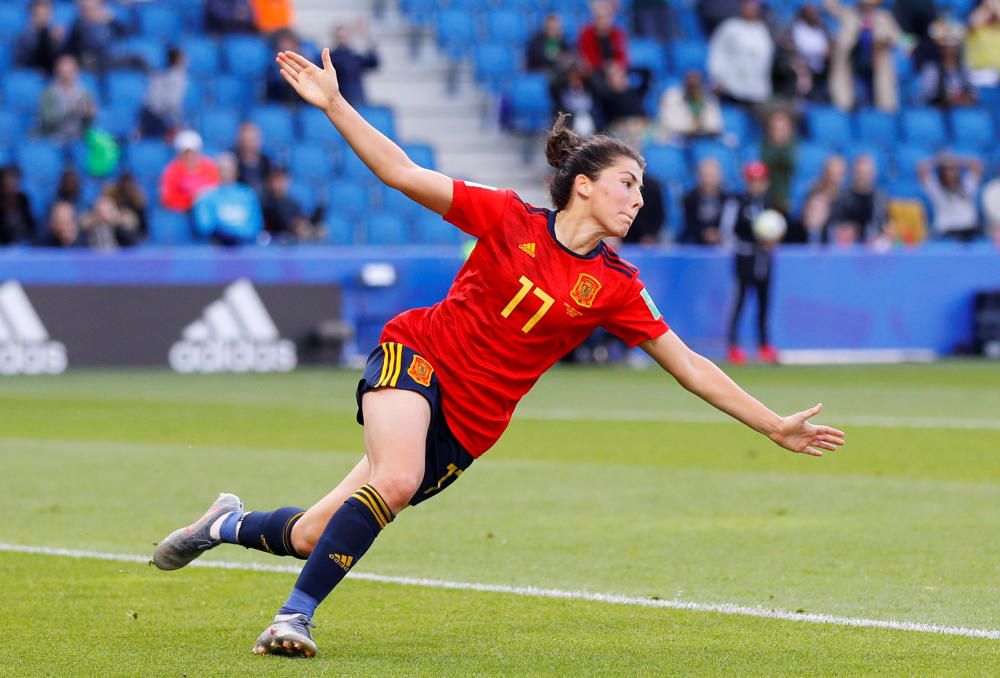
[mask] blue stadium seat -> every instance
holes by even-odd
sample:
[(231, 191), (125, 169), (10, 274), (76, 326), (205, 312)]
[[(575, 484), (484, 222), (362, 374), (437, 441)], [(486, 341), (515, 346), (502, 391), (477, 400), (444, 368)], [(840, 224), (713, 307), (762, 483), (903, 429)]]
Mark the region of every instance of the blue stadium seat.
[(220, 67), (219, 46), (209, 37), (198, 35), (186, 36), (180, 42), (179, 47), (185, 55), (188, 61), (188, 70), (190, 74), (199, 77), (211, 77), (217, 75)]
[(634, 38), (629, 41), (628, 49), (630, 65), (648, 68), (652, 73), (655, 79), (662, 79), (667, 73), (667, 61), (664, 49), (660, 43), (653, 39)]
[(74, 3), (67, 3), (55, 2), (52, 6), (53, 11), (52, 20), (52, 24), (63, 28), (68, 33), (77, 16), (76, 7)]
[(235, 110), (222, 108), (211, 108), (203, 112), (201, 119), (200, 131), (206, 145), (216, 148), (228, 148), (234, 145), (237, 137), (240, 120), (239, 114)]
[(996, 138), (993, 119), (987, 110), (971, 108), (956, 108), (951, 111), (951, 121), (952, 137), (955, 143), (983, 151), (995, 144)]
[(112, 45), (112, 54), (119, 57), (130, 56), (141, 59), (149, 69), (156, 70), (163, 69), (166, 65), (166, 49), (163, 43), (154, 38), (142, 36), (134, 36)]
[(707, 44), (702, 41), (674, 41), (670, 46), (670, 57), (674, 72), (680, 75), (689, 70), (695, 70), (703, 73), (707, 72), (707, 60), (708, 55)]
[(343, 138), (323, 112), (311, 106), (299, 108), (297, 112), (298, 125), (300, 130), (300, 138), (306, 143), (319, 144), (330, 150), (337, 152), (338, 158), (346, 143)]
[(364, 185), (369, 186), (380, 184), (377, 178), (358, 156), (357, 154), (350, 150), (346, 150), (341, 156), (338, 173), (343, 179)]
[(477, 31), (475, 21), (471, 12), (462, 10), (447, 10), (438, 14), (435, 20), (435, 31), (438, 43), (447, 56), (453, 60), (461, 59), (471, 51), (476, 42)]
[(426, 26), (436, 14), (440, 8), (440, 4), (438, 0), (400, 0), (400, 8), (403, 14), (412, 22), (419, 26)]
[(123, 107), (130, 107), (137, 110), (141, 107), (148, 87), (148, 79), (146, 75), (138, 71), (126, 70), (114, 70), (107, 73), (105, 81), (105, 103), (117, 105)]
[(7, 72), (10, 70), (13, 60), (13, 45), (6, 43), (0, 43), (0, 72)]
[(381, 211), (398, 217), (402, 219), (411, 220), (416, 214), (420, 206), (415, 202), (399, 191), (387, 187), (380, 192), (380, 201)]
[(703, 140), (697, 140), (692, 143), (690, 148), (692, 163), (692, 167), (697, 167), (698, 163), (706, 157), (713, 157), (719, 161), (726, 182), (732, 185), (737, 185), (741, 176), (739, 161), (735, 152), (729, 147), (717, 141)]
[(261, 131), (264, 148), (269, 151), (284, 152), (295, 143), (295, 129), (292, 115), (287, 108), (277, 105), (269, 105), (265, 104), (255, 108), (250, 112), (248, 119), (256, 124)]
[(0, 42), (5, 43), (12, 43), (27, 24), (28, 20), (28, 13), (24, 7), (5, 3), (0, 6)]
[(136, 5), (139, 21), (139, 26), (141, 33), (147, 36), (166, 43), (173, 43), (180, 37), (182, 25), (181, 18), (175, 8), (161, 3), (152, 2)]
[(24, 136), (25, 130), (22, 117), (4, 108), (0, 108), (0, 148), (10, 147), (16, 145)]
[(20, 69), (9, 72), (3, 79), (3, 93), (4, 109), (18, 113), (35, 115), (38, 110), (40, 99), (46, 86), (45, 80), (42, 75), (32, 70)]
[(297, 201), (302, 210), (308, 214), (312, 214), (319, 204), (321, 195), (320, 191), (314, 186), (293, 181), (290, 182), (288, 192), (290, 197)]
[(149, 243), (154, 245), (167, 246), (181, 246), (193, 244), (195, 240), (189, 214), (177, 212), (163, 208), (157, 208), (152, 211), (149, 221)]
[(851, 144), (854, 136), (851, 127), (850, 115), (831, 106), (810, 106), (806, 112), (806, 120), (812, 142), (821, 143), (829, 147), (840, 148), (846, 148)]
[(934, 151), (923, 145), (903, 145), (896, 148), (894, 153), (895, 175), (897, 180), (916, 180), (917, 176), (916, 168), (920, 161), (933, 157)]
[(900, 115), (900, 121), (903, 139), (910, 145), (917, 145), (933, 149), (939, 148), (946, 143), (947, 137), (943, 115), (939, 110), (931, 108), (915, 108), (904, 110)]
[(173, 154), (169, 146), (164, 142), (157, 140), (142, 140), (128, 145), (125, 150), (126, 165), (140, 181), (149, 181), (158, 180), (167, 164), (171, 161)]
[(829, 146), (815, 141), (809, 142), (799, 142), (796, 151), (796, 163), (795, 176), (807, 180), (814, 180), (819, 177), (826, 159), (835, 153)]
[(473, 52), (473, 62), (474, 74), (476, 81), (495, 93), (502, 90), (504, 84), (509, 82), (511, 77), (518, 69), (517, 57), (514, 51), (507, 45), (496, 43), (477, 44)]
[(338, 216), (354, 220), (363, 218), (370, 210), (370, 203), (367, 191), (363, 185), (351, 182), (339, 181), (330, 184), (327, 193), (327, 215)]
[(396, 135), (394, 117), (392, 110), (385, 106), (362, 105), (357, 107), (357, 110), (366, 121), (389, 138), (395, 139)]
[(385, 213), (376, 213), (369, 216), (366, 221), (366, 243), (370, 245), (386, 246), (403, 245), (410, 243), (409, 230), (406, 223), (401, 219), (391, 214)]
[(413, 162), (419, 166), (428, 169), (437, 169), (435, 154), (433, 148), (427, 144), (411, 143), (405, 143), (400, 145), (404, 151)]
[(293, 180), (298, 183), (315, 187), (325, 185), (331, 180), (333, 172), (333, 164), (330, 152), (318, 145), (306, 143), (302, 143), (292, 146), (290, 160), (290, 167)]
[(643, 148), (643, 155), (646, 161), (648, 170), (663, 182), (668, 183), (672, 182), (686, 185), (693, 181), (693, 177), (689, 172), (683, 150), (679, 147), (667, 145), (648, 145)]
[(494, 9), (488, 13), (486, 20), (486, 37), (489, 41), (506, 45), (510, 49), (521, 48), (527, 42), (528, 34), (527, 27), (522, 15), (518, 12), (510, 9)]
[(261, 78), (272, 58), (271, 51), (266, 42), (261, 38), (255, 36), (241, 35), (223, 37), (222, 44), (222, 50), (227, 70), (232, 75), (249, 78)]
[(415, 238), (417, 243), (432, 245), (459, 245), (464, 237), (462, 231), (453, 225), (445, 221), (438, 215), (425, 209), (421, 209), (413, 221)]
[(53, 183), (57, 182), (64, 165), (63, 154), (59, 148), (50, 142), (42, 140), (30, 140), (21, 143), (16, 149), (15, 157), (25, 179), (25, 184), (34, 182)]
[(115, 103), (101, 107), (98, 111), (95, 121), (97, 127), (106, 131), (119, 139), (125, 138), (135, 130), (138, 123), (137, 110), (134, 106)]
[(552, 121), (552, 105), (549, 93), (548, 81), (545, 76), (538, 74), (529, 74), (516, 77), (509, 94), (512, 111), (511, 125), (514, 131), (521, 133), (531, 133), (547, 127)]
[(209, 80), (213, 104), (217, 106), (243, 110), (251, 99), (251, 89), (245, 81), (230, 75), (218, 75)]
[(730, 105), (722, 105), (723, 130), (728, 135), (734, 135), (739, 141), (740, 145), (754, 142), (759, 139), (759, 135), (753, 120), (749, 114), (741, 108)]
[(206, 87), (204, 81), (190, 77), (187, 82), (187, 86), (184, 94), (183, 105), (184, 116), (187, 126), (194, 127), (193, 121), (196, 121), (201, 112), (206, 107)]
[(871, 108), (858, 110), (855, 114), (858, 141), (885, 146), (890, 146), (898, 142), (898, 135), (895, 118), (892, 114)]
[(327, 236), (326, 240), (328, 244), (340, 246), (349, 246), (354, 245), (357, 241), (355, 222), (349, 219), (337, 216), (326, 217)]

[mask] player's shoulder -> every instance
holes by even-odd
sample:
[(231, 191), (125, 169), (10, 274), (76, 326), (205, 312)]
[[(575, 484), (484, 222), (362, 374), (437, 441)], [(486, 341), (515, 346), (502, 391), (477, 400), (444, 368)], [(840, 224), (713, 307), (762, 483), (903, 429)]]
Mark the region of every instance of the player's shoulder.
[(624, 277), (625, 281), (630, 281), (639, 275), (639, 269), (635, 266), (620, 256), (610, 245), (603, 243), (600, 248), (599, 255), (604, 268), (611, 272), (616, 273)]

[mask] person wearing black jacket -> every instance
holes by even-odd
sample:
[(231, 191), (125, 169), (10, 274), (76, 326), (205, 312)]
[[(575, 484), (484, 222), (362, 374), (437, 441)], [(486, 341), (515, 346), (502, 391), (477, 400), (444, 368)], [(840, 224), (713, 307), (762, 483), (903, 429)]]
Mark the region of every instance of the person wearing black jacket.
[(660, 233), (666, 220), (666, 210), (663, 198), (663, 186), (647, 169), (643, 176), (643, 185), (641, 189), (644, 204), (643, 208), (639, 211), (623, 241), (630, 244), (634, 243), (646, 245), (656, 244), (660, 239)]
[(762, 362), (776, 362), (777, 356), (769, 341), (768, 322), (772, 266), (773, 262), (772, 244), (760, 241), (754, 235), (753, 222), (768, 206), (765, 198), (769, 183), (768, 168), (761, 162), (756, 161), (746, 164), (744, 171), (748, 192), (728, 200), (725, 206), (721, 227), (724, 237), (728, 234), (733, 242), (735, 257), (734, 261), (737, 286), (737, 295), (730, 317), (728, 335), (728, 358), (731, 363), (742, 364), (748, 361), (745, 352), (739, 347), (738, 328), (746, 294), (749, 288), (754, 288), (757, 298), (757, 326), (759, 346), (758, 358)]
[(721, 242), (720, 225), (723, 214), (723, 208), (729, 198), (722, 188), (722, 172), (718, 159), (707, 157), (699, 162), (697, 170), (697, 185), (683, 197), (684, 218), (683, 229), (677, 241), (681, 244), (704, 245), (717, 245)]

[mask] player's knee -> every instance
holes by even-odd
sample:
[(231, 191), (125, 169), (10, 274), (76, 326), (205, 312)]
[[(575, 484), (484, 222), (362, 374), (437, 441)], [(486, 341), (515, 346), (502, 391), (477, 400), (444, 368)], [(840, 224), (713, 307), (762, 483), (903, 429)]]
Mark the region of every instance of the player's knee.
[(319, 524), (318, 521), (308, 519), (304, 515), (293, 527), (291, 534), (291, 541), (292, 547), (297, 554), (304, 558), (308, 557), (313, 551), (325, 528), (325, 524)]
[(371, 485), (376, 488), (383, 499), (394, 513), (398, 513), (407, 506), (410, 500), (416, 493), (420, 486), (423, 474), (423, 469), (417, 471), (395, 471), (377, 476), (372, 478)]

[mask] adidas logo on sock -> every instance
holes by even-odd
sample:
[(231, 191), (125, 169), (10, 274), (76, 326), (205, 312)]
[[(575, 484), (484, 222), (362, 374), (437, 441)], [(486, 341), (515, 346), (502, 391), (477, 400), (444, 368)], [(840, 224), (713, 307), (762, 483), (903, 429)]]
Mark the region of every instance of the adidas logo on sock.
[(334, 553), (329, 555), (329, 558), (339, 565), (345, 572), (349, 570), (354, 560), (353, 556), (338, 554)]

